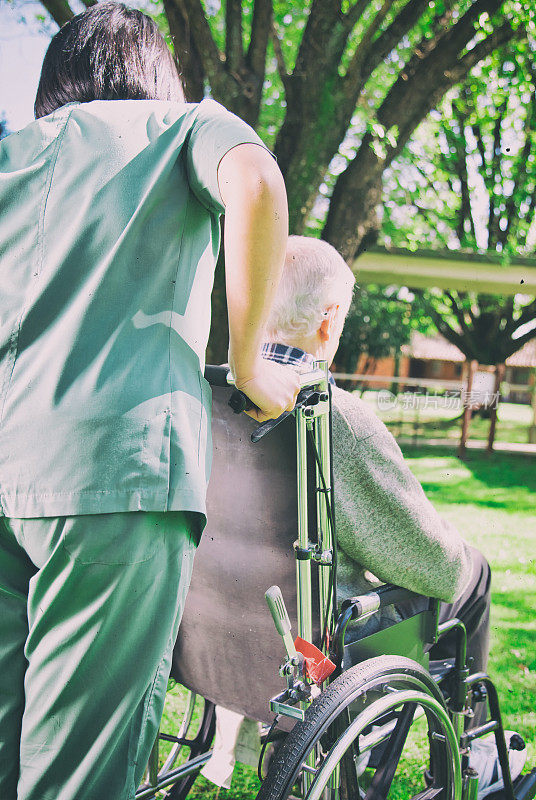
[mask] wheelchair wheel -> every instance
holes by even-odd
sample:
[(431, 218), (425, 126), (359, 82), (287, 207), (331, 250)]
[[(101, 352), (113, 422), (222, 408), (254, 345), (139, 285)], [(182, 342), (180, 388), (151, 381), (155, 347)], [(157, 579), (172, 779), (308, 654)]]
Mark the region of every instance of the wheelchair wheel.
[[(428, 672), (412, 660), (396, 656), (380, 656), (366, 661), (342, 673), (307, 709), (304, 720), (297, 723), (281, 747), (257, 796), (257, 800), (285, 800), (291, 796), (316, 800), (385, 800), (392, 797), (417, 800), (461, 800), (461, 775), (458, 745), (441, 693)], [(412, 794), (397, 781), (393, 783), (399, 762), (418, 708), (422, 709), (427, 736), (426, 745), (431, 757), (427, 778), (417, 792)]]
[[(146, 782), (136, 791), (136, 800), (155, 800), (157, 795), (164, 800), (185, 800), (201, 768), (208, 757), (210, 748), (215, 732), (215, 704), (189, 691), (186, 707), (176, 734), (159, 733), (159, 737), (151, 755)], [(158, 740), (172, 743), (171, 750), (162, 767), (158, 770)]]
[[(188, 746), (189, 750), (187, 762), (192, 761), (202, 754), (209, 751), (215, 732), (216, 721), (215, 714), (215, 705), (211, 702), (204, 699), (203, 713), (197, 734)], [(190, 791), (198, 775), (198, 771), (202, 764), (200, 764), (198, 769), (186, 775), (177, 781), (165, 794), (165, 800), (184, 800)]]

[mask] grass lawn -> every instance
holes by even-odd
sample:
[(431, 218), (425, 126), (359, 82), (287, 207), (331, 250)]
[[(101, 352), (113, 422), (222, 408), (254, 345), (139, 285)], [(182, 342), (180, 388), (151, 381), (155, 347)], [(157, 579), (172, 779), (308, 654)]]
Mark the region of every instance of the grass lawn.
[[(377, 414), (396, 437), (410, 437), (431, 438), (459, 440), (461, 428), (460, 416), (462, 411), (458, 398), (446, 398), (434, 395), (418, 395), (410, 393), (404, 393), (393, 399), (379, 392), (369, 390), (364, 393), (363, 399), (372, 406)], [(526, 444), (529, 440), (529, 428), (532, 422), (533, 414), (530, 406), (511, 403), (500, 403), (498, 409), (498, 421), (496, 431), (496, 441)], [(484, 419), (475, 414), (470, 422), (469, 437), (476, 440), (487, 440), (490, 426), (489, 419)]]
[[(447, 448), (408, 448), (404, 451), (409, 464), (439, 512), (454, 524), (465, 538), (484, 552), (491, 564), (493, 571), (492, 637), (489, 671), (498, 688), (505, 728), (516, 730), (523, 735), (528, 744), (528, 766), (536, 765), (536, 459), (529, 456), (495, 453), (490, 456), (478, 451), (469, 451), (463, 463)], [(191, 794), (192, 798), (247, 800), (255, 798), (259, 785), (253, 769), (238, 765), (230, 791), (219, 790), (201, 777), (197, 779)], [(164, 730), (176, 728), (173, 720), (184, 701), (184, 692), (177, 686), (170, 695), (166, 706)], [(419, 752), (415, 749), (404, 768), (410, 777), (421, 769)]]

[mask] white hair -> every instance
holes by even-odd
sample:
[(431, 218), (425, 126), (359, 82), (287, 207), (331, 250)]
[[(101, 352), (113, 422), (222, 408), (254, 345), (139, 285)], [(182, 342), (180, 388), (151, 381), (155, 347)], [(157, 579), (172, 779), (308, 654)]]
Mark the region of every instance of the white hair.
[(290, 236), (288, 240), (284, 269), (266, 329), (268, 340), (288, 343), (288, 339), (312, 335), (319, 329), (327, 309), (333, 305), (338, 305), (345, 318), (351, 302), (355, 278), (347, 263), (333, 246), (322, 240), (301, 236)]

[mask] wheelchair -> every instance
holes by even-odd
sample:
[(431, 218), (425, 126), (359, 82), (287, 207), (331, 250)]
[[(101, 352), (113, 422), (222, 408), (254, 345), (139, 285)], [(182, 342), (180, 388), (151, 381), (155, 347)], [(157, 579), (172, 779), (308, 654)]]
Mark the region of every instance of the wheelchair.
[[(512, 783), (497, 691), (485, 672), (472, 673), (466, 657), (466, 630), (457, 618), (438, 624), (438, 601), (429, 600), (420, 613), (349, 643), (346, 631), (390, 606), (418, 596), (405, 589), (388, 584), (338, 605), (336, 595), (336, 555), (330, 425), (331, 409), (327, 364), (317, 361), (314, 369), (301, 375), (301, 390), (294, 413), (254, 429), (252, 419), (235, 411), (243, 410), (226, 368), (207, 367), (206, 376), (213, 387), (213, 423), (214, 463), (207, 501), (209, 520), (201, 542), (173, 660), (172, 677), (189, 690), (186, 708), (177, 733), (159, 733), (159, 741), (172, 742), (171, 752), (159, 770), (158, 739), (149, 762), (146, 782), (138, 789), (136, 800), (162, 797), (172, 800), (185, 800), (199, 772), (211, 755), (216, 703), (264, 723), (263, 750), (273, 741), (269, 766), (256, 800), (385, 800), (389, 797), (407, 800), (478, 800), (478, 774), (468, 765), (472, 741), (493, 732), (504, 781), (503, 800), (529, 800), (536, 796), (536, 768)], [(412, 737), (419, 743), (425, 763), (421, 785), (411, 789), (399, 784), (397, 768)], [(448, 633), (456, 641), (453, 658), (431, 662), (427, 650)], [(485, 708), (484, 723), (467, 727), (476, 707)]]

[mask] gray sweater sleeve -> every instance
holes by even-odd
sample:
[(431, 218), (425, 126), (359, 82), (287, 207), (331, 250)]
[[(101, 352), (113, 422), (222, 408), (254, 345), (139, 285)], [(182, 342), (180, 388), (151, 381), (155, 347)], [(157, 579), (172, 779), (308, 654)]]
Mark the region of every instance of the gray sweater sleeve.
[(468, 546), (453, 526), (439, 516), (426, 497), (422, 488), (405, 463), (401, 451), (386, 427), (365, 404), (349, 393), (337, 388), (333, 392), (333, 433), (336, 521), (339, 546), (350, 559), (365, 567), (384, 581), (391, 582), (422, 594), (452, 603), (461, 593), (471, 576), (471, 562)]

